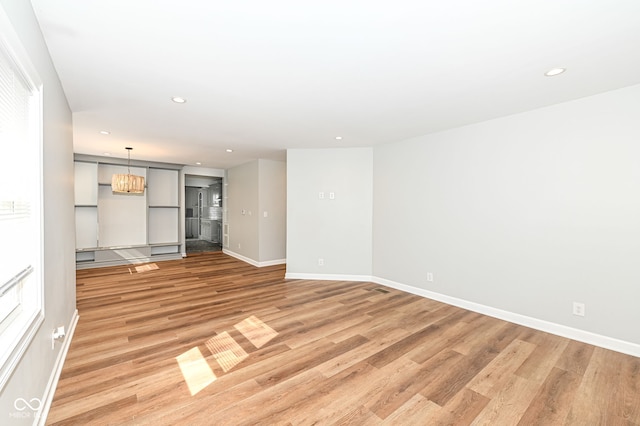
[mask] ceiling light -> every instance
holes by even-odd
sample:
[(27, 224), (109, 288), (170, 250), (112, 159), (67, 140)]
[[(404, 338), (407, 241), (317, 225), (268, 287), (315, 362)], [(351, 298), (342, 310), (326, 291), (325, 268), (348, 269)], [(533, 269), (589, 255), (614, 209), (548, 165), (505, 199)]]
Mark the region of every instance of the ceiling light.
[(227, 154), (228, 153), (232, 153), (234, 151), (231, 149), (226, 149)]
[(103, 155), (107, 156), (111, 156), (111, 153), (107, 152), (104, 152)]
[(144, 193), (145, 182), (144, 177), (130, 174), (130, 153), (133, 148), (129, 147), (125, 147), (128, 153), (128, 161), (127, 166), (128, 170), (128, 174), (114, 174), (112, 177), (112, 192), (116, 193), (139, 194)]
[(336, 136), (335, 139), (338, 140), (342, 140), (342, 136)]
[(181, 97), (171, 97), (172, 101), (176, 103), (186, 103), (186, 99)]
[(100, 134), (104, 135), (108, 135), (111, 133), (108, 131), (102, 130), (104, 131), (100, 131)]
[(201, 165), (203, 163), (199, 162), (194, 163), (197, 165)]
[(554, 68), (544, 73), (546, 74), (544, 75), (549, 77), (558, 75), (563, 73), (567, 70), (564, 68)]

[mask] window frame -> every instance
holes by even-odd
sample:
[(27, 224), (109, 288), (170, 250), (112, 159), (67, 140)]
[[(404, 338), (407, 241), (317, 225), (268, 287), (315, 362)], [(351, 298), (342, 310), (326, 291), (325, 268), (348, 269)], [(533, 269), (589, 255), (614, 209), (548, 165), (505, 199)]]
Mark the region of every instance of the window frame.
[[(2, 391), (43, 323), (45, 318), (44, 265), (44, 243), (43, 232), (44, 228), (43, 197), (43, 83), (3, 7), (0, 4), (0, 50), (9, 61), (14, 73), (18, 74), (33, 97), (34, 105), (30, 106), (28, 143), (36, 144), (33, 150), (37, 155), (37, 162), (30, 158), (28, 162), (24, 162), (22, 157), (15, 160), (22, 161), (26, 168), (25, 172), (35, 174), (35, 185), (32, 189), (34, 204), (30, 210), (30, 223), (36, 227), (34, 239), (38, 240), (35, 254), (29, 268), (16, 272), (17, 282), (6, 287), (4, 282), (0, 284), (9, 292), (17, 289), (27, 295), (33, 305), (32, 309), (23, 311), (19, 306), (18, 312), (14, 312), (7, 316), (10, 320), (9, 324), (5, 324), (0, 332), (8, 336), (7, 330), (13, 336), (9, 342), (9, 346), (4, 352), (0, 352), (0, 391)], [(24, 289), (23, 281), (31, 279), (35, 280), (28, 289)]]

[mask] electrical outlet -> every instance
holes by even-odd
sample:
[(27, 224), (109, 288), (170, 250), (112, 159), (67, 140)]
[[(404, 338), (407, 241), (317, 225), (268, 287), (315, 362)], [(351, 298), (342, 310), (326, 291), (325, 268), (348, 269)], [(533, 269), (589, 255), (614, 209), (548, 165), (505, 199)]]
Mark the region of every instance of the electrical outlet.
[(577, 316), (581, 316), (584, 317), (585, 315), (585, 303), (573, 302), (573, 314)]
[(433, 282), (434, 280), (433, 273), (429, 272), (427, 274), (427, 281), (429, 282)]
[(325, 193), (323, 192), (319, 192), (318, 196), (320, 200), (321, 199), (324, 199), (325, 197)]
[(334, 192), (330, 192), (329, 195), (329, 199), (334, 200), (335, 198), (335, 194)]
[(318, 266), (324, 266), (324, 260), (323, 258), (319, 258), (318, 261)]
[(52, 350), (55, 349), (55, 342), (56, 340), (60, 340), (60, 341), (64, 339), (66, 335), (64, 326), (60, 326), (55, 329), (54, 330), (52, 334)]

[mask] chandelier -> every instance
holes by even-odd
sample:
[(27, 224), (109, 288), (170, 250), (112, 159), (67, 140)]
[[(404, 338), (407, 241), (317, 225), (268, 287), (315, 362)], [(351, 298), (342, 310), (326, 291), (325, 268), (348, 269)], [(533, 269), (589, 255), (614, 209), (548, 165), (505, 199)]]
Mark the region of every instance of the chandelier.
[(145, 184), (144, 177), (130, 174), (130, 153), (133, 148), (129, 147), (125, 147), (128, 153), (128, 161), (127, 166), (128, 170), (128, 174), (114, 174), (112, 177), (112, 181), (111, 185), (113, 193), (119, 193), (140, 194), (144, 193)]

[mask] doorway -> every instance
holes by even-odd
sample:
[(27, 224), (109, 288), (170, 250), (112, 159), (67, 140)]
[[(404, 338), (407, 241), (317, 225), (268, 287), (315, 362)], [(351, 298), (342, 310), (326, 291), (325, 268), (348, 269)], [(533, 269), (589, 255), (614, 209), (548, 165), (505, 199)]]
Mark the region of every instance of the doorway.
[(185, 238), (187, 254), (193, 253), (217, 251), (222, 250), (222, 177), (213, 177), (185, 175)]

